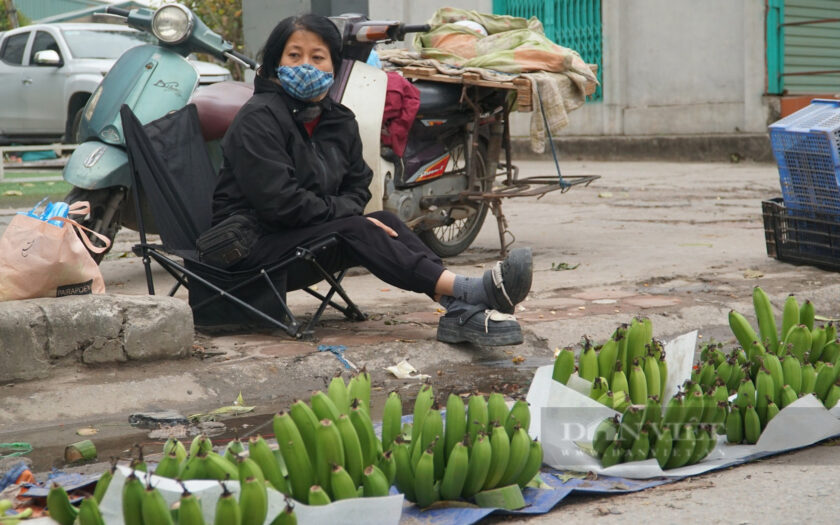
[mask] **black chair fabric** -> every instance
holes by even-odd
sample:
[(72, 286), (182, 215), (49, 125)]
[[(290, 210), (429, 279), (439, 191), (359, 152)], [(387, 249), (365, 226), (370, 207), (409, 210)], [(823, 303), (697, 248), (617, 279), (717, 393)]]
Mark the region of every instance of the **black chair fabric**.
[[(199, 261), (195, 247), (197, 237), (210, 227), (213, 195), (216, 175), (204, 143), (195, 106), (191, 104), (143, 126), (127, 105), (120, 108), (130, 168), (135, 186), (135, 206), (139, 211), (141, 194), (147, 202), (162, 242), (162, 247), (147, 243), (143, 217), (138, 211), (138, 225), (141, 241), (134, 250), (144, 258), (149, 292), (155, 293), (149, 261), (154, 260), (176, 279), (178, 284), (169, 292), (171, 296), (181, 284), (188, 288), (196, 326), (203, 327), (240, 327), (265, 326), (283, 329), (292, 336), (308, 335), (327, 305), (334, 307), (353, 320), (364, 320), (364, 315), (348, 297), (340, 284), (346, 269), (334, 274), (323, 270), (317, 263), (317, 251), (330, 248), (338, 239), (320, 240), (315, 248), (300, 247), (287, 257), (267, 267), (244, 271), (229, 271), (209, 266)], [(313, 318), (306, 324), (299, 322), (286, 305), (286, 268), (308, 263), (332, 285), (330, 291), (325, 296), (308, 288), (303, 289), (322, 301)], [(333, 293), (338, 293), (347, 305), (340, 305), (332, 301)], [(165, 255), (172, 254), (184, 259), (183, 265)]]

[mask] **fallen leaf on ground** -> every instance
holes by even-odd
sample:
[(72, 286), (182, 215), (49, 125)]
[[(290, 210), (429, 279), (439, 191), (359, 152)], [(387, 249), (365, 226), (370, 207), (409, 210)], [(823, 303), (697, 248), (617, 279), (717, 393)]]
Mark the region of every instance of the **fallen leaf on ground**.
[(564, 262), (557, 263), (551, 263), (551, 270), (556, 271), (573, 270), (580, 266), (579, 263), (572, 266), (568, 263)]
[(748, 269), (750, 270), (746, 270), (743, 274), (743, 277), (747, 279), (756, 279), (760, 278), (764, 276), (763, 272), (762, 272), (758, 270)]
[(598, 194), (599, 199), (600, 198), (610, 198), (614, 195), (610, 192), (602, 192)]
[(515, 364), (520, 364), (524, 362), (525, 361), (525, 357), (518, 355), (513, 358), (512, 361)]
[(3, 196), (22, 196), (23, 194), (21, 191), (17, 190), (8, 190), (3, 193)]
[(90, 436), (95, 435), (98, 433), (98, 429), (91, 427), (84, 427), (77, 430), (76, 434), (80, 436)]

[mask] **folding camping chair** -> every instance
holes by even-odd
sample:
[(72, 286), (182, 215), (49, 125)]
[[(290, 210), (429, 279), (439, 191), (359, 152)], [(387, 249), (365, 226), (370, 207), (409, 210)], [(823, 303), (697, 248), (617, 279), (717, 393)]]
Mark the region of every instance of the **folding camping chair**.
[[(335, 307), (348, 319), (358, 321), (366, 318), (340, 284), (348, 268), (333, 272), (326, 270), (318, 261), (319, 254), (334, 248), (340, 240), (334, 234), (298, 248), (272, 265), (243, 271), (230, 271), (210, 266), (199, 261), (195, 245), (197, 237), (210, 227), (212, 200), (216, 177), (202, 136), (196, 107), (191, 104), (143, 126), (128, 106), (121, 107), (121, 116), (131, 174), (134, 186), (133, 192), (140, 242), (133, 247), (134, 253), (142, 257), (149, 294), (155, 294), (151, 265), (153, 259), (177, 281), (169, 293), (171, 297), (182, 285), (187, 288), (196, 326), (217, 327), (230, 325), (280, 328), (293, 337), (309, 337), (327, 306)], [(291, 312), (286, 302), (286, 274), (304, 266), (331, 286), (324, 296), (308, 286), (302, 289), (319, 300), (320, 304), (308, 322), (303, 322)], [(141, 205), (142, 193), (163, 244), (148, 243)], [(344, 307), (332, 300), (336, 293), (345, 302)], [(183, 264), (172, 257), (182, 258)]]

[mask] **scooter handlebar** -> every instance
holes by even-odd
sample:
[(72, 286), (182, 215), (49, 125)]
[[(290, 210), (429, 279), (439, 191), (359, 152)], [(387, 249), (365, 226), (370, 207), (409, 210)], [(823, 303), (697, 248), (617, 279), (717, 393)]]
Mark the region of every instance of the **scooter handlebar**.
[(108, 6), (105, 10), (106, 14), (114, 15), (126, 18), (129, 16), (130, 11), (125, 9), (118, 8), (113, 6)]
[(422, 32), (426, 32), (430, 31), (431, 27), (429, 24), (420, 24), (416, 25), (407, 25), (403, 26), (402, 31), (403, 33)]
[(256, 69), (258, 64), (252, 59), (246, 55), (240, 53), (233, 50), (225, 52), (228, 57), (242, 64), (251, 69)]

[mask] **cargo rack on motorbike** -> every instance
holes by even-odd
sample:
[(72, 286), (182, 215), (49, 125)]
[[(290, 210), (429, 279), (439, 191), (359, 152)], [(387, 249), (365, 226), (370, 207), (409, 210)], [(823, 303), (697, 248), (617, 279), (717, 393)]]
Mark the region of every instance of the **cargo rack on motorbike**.
[[(546, 194), (558, 190), (563, 193), (576, 186), (587, 186), (601, 175), (562, 175), (560, 168), (557, 153), (544, 110), (540, 104), (547, 140), (551, 150), (557, 175), (550, 175), (519, 178), (519, 168), (512, 163), (512, 154), (509, 116), (514, 105), (518, 112), (532, 112), (534, 108), (533, 92), (530, 79), (521, 75), (508, 80), (491, 80), (483, 78), (476, 72), (465, 72), (460, 75), (449, 75), (440, 73), (434, 67), (420, 66), (403, 66), (398, 69), (405, 78), (462, 85), (461, 101), (473, 108), (475, 115), (473, 130), (477, 130), (481, 112), (477, 102), (479, 90), (486, 89), (497, 89), (515, 91), (516, 95), (512, 102), (505, 105), (502, 112), (495, 117), (503, 127), (500, 148), (504, 148), (505, 156), (504, 163), (493, 171), (493, 178), (504, 177), (500, 182), (495, 183), (491, 191), (469, 191), (462, 193), (463, 197), (472, 200), (487, 200), (497, 221), (500, 244), (500, 253), (503, 258), (515, 240), (513, 233), (508, 228), (507, 222), (501, 207), (502, 198), (534, 196), (540, 198)], [(597, 86), (593, 82), (587, 87), (585, 95), (592, 95)], [(493, 151), (491, 146), (489, 159), (498, 159), (501, 151)], [(597, 72), (597, 65), (588, 65), (593, 72)], [(477, 143), (477, 135), (472, 140), (473, 148)], [(472, 155), (467, 155), (468, 162)]]

